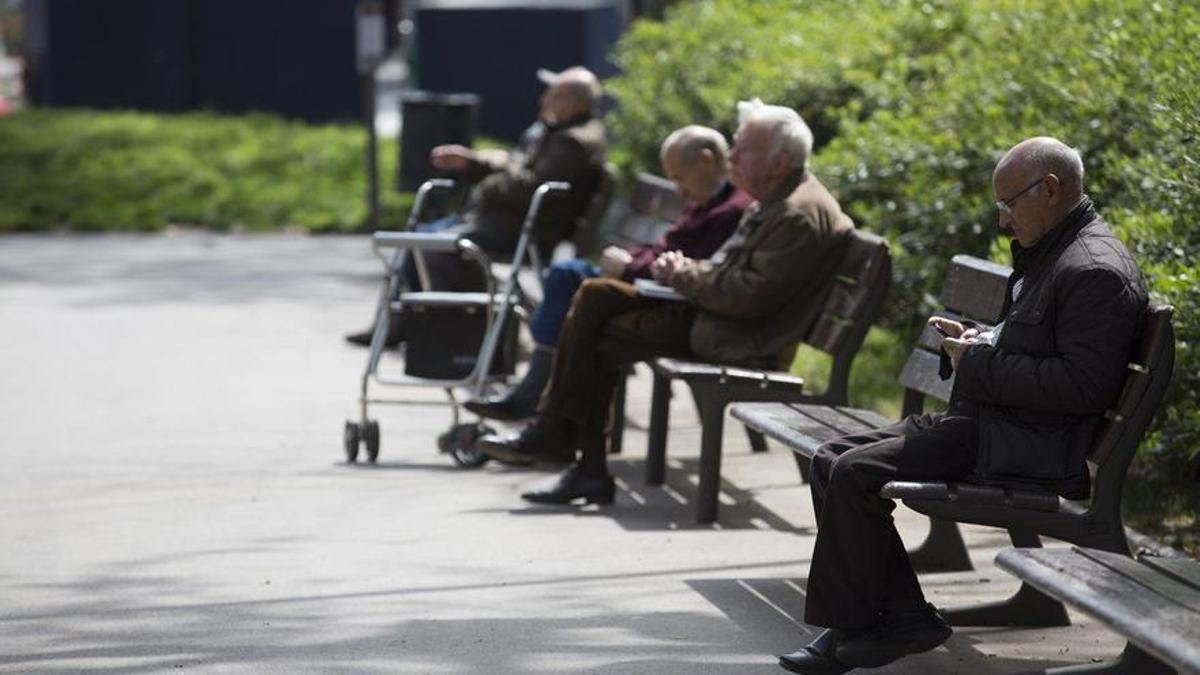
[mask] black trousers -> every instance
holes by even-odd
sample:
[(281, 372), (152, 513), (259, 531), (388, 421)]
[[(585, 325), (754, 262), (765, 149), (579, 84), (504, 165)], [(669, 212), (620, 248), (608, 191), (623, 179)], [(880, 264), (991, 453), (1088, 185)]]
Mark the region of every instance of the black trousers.
[(854, 631), (875, 624), (885, 607), (896, 612), (921, 607), (926, 602), (892, 518), (895, 503), (878, 495), (882, 486), (892, 480), (957, 480), (965, 477), (974, 469), (978, 435), (975, 417), (948, 413), (912, 416), (887, 427), (835, 439), (821, 446), (813, 458), (812, 493), (819, 527), (807, 584), (805, 622), (814, 625)]

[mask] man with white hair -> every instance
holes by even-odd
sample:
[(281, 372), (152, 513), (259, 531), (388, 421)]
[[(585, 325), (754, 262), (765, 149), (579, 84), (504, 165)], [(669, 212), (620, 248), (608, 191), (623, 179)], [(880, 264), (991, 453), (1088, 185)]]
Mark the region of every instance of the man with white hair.
[[(477, 183), (471, 194), (472, 208), (463, 216), (453, 216), (421, 226), (423, 231), (456, 232), (475, 243), (491, 256), (511, 256), (518, 241), (520, 228), (538, 185), (550, 181), (565, 181), (572, 186), (566, 196), (547, 199), (542, 206), (535, 234), (537, 247), (546, 258), (557, 243), (570, 235), (579, 216), (583, 214), (602, 178), (605, 152), (604, 123), (595, 115), (602, 89), (595, 75), (584, 67), (573, 67), (557, 73), (542, 69), (536, 74), (548, 86), (539, 100), (538, 121), (526, 131), (516, 151), (475, 150), (459, 145), (442, 145), (431, 150), (430, 163), (439, 170), (461, 173), (469, 182)], [(455, 254), (426, 254), (428, 274), (438, 290), (461, 291), (482, 290), (486, 285), (477, 268)], [(415, 267), (408, 258), (399, 270), (407, 290), (420, 290)], [(386, 343), (391, 347), (404, 338), (399, 316), (392, 316)], [(370, 345), (372, 329), (346, 336), (349, 342), (364, 346)]]
[(617, 279), (588, 279), (576, 294), (558, 343), (549, 384), (543, 392), (534, 422), (514, 438), (485, 437), (479, 447), (493, 458), (512, 463), (572, 463), (578, 450), (582, 455), (551, 485), (521, 495), (530, 502), (567, 504), (577, 500), (610, 504), (615, 488), (606, 466), (605, 438), (612, 395), (624, 365), (658, 356), (690, 357), (723, 363), (786, 369), (800, 340), (806, 336), (833, 281), (853, 225), (833, 197), (807, 169), (813, 135), (795, 111), (754, 101), (739, 104), (740, 124), (731, 156), (732, 182), (758, 200), (746, 212), (734, 233), (709, 260), (696, 260), (669, 250), (656, 259), (652, 272), (657, 280), (674, 288), (687, 302), (657, 300), (638, 295), (633, 285)]
[(1001, 158), (992, 176), (1000, 229), (1012, 233), (1013, 268), (1000, 325), (982, 334), (973, 326), (943, 318), (930, 319), (943, 334), (943, 378), (957, 372), (947, 412), (912, 416), (894, 425), (829, 441), (813, 458), (812, 493), (819, 528), (807, 583), (805, 623), (828, 628), (805, 649), (780, 657), (780, 666), (797, 673), (842, 673), (856, 667), (880, 667), (906, 655), (931, 650), (949, 638), (952, 629), (925, 599), (890, 515), (895, 503), (878, 495), (883, 485), (892, 480), (948, 480), (1042, 488), (1070, 499), (1085, 499), (1091, 490), (1084, 456), (1105, 411), (1116, 402), (1148, 298), (1134, 258), (1099, 216), (1083, 189), (1083, 164), (1077, 152), (1056, 139), (1038, 136), (1019, 143)]
[(639, 244), (626, 248), (611, 245), (603, 250), (597, 266), (584, 259), (566, 260), (550, 266), (544, 285), (544, 296), (529, 324), (535, 345), (526, 374), (516, 386), (500, 398), (465, 402), (464, 407), (482, 417), (512, 421), (534, 417), (540, 395), (548, 380), (555, 347), (574, 294), (586, 279), (603, 276), (632, 282), (640, 278), (650, 278), (652, 264), (663, 252), (676, 251), (694, 259), (705, 259), (712, 255), (732, 233), (753, 197), (729, 182), (729, 147), (723, 135), (717, 130), (699, 125), (690, 125), (673, 131), (661, 145), (660, 159), (664, 173), (674, 182), (687, 206), (673, 225), (656, 241)]

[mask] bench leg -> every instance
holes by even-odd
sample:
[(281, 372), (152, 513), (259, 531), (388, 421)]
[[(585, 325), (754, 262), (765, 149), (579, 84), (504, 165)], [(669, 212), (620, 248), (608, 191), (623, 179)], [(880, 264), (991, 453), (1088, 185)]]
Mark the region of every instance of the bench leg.
[(1084, 674), (1095, 675), (1174, 675), (1176, 671), (1131, 643), (1127, 644), (1121, 655), (1115, 659), (1100, 663), (1092, 663), (1048, 669), (1045, 675), (1080, 675)]
[(752, 452), (757, 453), (768, 452), (768, 447), (765, 437), (759, 432), (747, 426), (745, 429)]
[[(1070, 625), (1069, 617), (1063, 604), (1023, 581), (1017, 592), (1006, 600), (946, 610), (942, 613), (951, 625), (962, 626), (1014, 626), (1049, 627)], [(1020, 548), (1041, 548), (1041, 542), (1038, 535), (1023, 530), (1008, 530), (1013, 546)]]
[(697, 498), (697, 522), (705, 524), (714, 522), (718, 519), (722, 442), (725, 403), (724, 399), (710, 391), (698, 394), (701, 410), (702, 433)]
[(614, 455), (621, 454), (623, 447), (623, 440), (625, 425), (626, 391), (628, 380), (627, 372), (618, 376), (617, 387), (614, 392), (610, 417), (611, 422), (610, 427), (608, 453)]
[(924, 541), (909, 553), (910, 562), (916, 572), (925, 572), (968, 571), (974, 569), (957, 523), (940, 518), (930, 517), (930, 530)]
[(653, 378), (650, 423), (648, 438), (645, 481), (647, 485), (661, 485), (665, 477), (665, 465), (667, 430), (671, 395), (670, 380), (655, 372)]
[(811, 459), (796, 452), (792, 452), (793, 458), (797, 466), (800, 478), (802, 484), (811, 484)]

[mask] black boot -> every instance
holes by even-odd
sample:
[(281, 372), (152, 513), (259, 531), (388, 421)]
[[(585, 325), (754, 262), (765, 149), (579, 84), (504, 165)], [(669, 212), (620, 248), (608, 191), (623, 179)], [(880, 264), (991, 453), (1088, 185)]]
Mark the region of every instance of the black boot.
[(779, 656), (779, 665), (788, 671), (808, 675), (839, 675), (853, 669), (838, 660), (835, 654), (841, 634), (833, 629), (826, 629), (813, 640), (809, 645), (795, 652)]
[[(384, 348), (394, 348), (404, 341), (403, 330), (403, 321), (401, 315), (393, 312), (389, 314), (388, 325), (388, 332), (384, 344)], [(358, 333), (345, 335), (346, 341), (352, 344), (369, 348), (374, 332), (374, 326)]]
[(530, 502), (548, 504), (569, 504), (580, 499), (589, 504), (612, 504), (615, 496), (615, 483), (612, 477), (606, 475), (594, 476), (585, 474), (580, 465), (573, 465), (557, 477), (551, 484), (522, 494), (521, 498)]
[(534, 417), (537, 413), (537, 405), (543, 390), (551, 374), (554, 350), (538, 344), (531, 355), (528, 369), (523, 379), (504, 395), (496, 398), (464, 402), (464, 408), (480, 417), (505, 421), (518, 421)]
[(533, 422), (519, 433), (505, 437), (493, 434), (482, 437), (477, 443), (480, 451), (492, 458), (507, 464), (528, 465), (536, 463), (558, 465), (568, 464), (574, 461), (574, 449), (570, 442), (569, 425), (565, 419), (549, 415), (539, 415)]
[(841, 640), (836, 647), (836, 657), (838, 661), (853, 667), (880, 667), (907, 655), (932, 650), (944, 643), (952, 634), (952, 629), (939, 612), (930, 603), (921, 607), (902, 612), (885, 610), (876, 625), (850, 638)]

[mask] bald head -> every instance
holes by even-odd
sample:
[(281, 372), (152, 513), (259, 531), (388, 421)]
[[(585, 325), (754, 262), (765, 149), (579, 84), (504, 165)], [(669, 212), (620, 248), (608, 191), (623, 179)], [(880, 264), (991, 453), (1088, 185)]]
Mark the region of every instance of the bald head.
[(1079, 153), (1060, 141), (1050, 137), (1035, 137), (1023, 141), (1006, 152), (997, 164), (993, 174), (993, 188), (1001, 230), (1011, 230), (1021, 246), (1028, 248), (1034, 245), (1048, 232), (1058, 225), (1082, 201), (1084, 169)]
[(701, 203), (709, 199), (726, 180), (729, 168), (728, 160), (729, 148), (725, 137), (715, 129), (698, 125), (690, 125), (673, 131), (662, 144), (660, 156), (664, 174), (676, 184), (685, 200), (691, 203)]
[(1083, 188), (1084, 168), (1080, 153), (1053, 137), (1034, 137), (1021, 142), (1006, 152), (997, 165), (996, 172), (1010, 168), (1029, 176), (1031, 180), (1040, 175), (1053, 174), (1064, 188), (1074, 188), (1081, 193)]
[(540, 99), (542, 120), (548, 124), (553, 125), (586, 115), (594, 111), (602, 94), (602, 89), (598, 79), (589, 69), (579, 66), (575, 66), (558, 73), (546, 70), (539, 70), (538, 77), (549, 86)]

